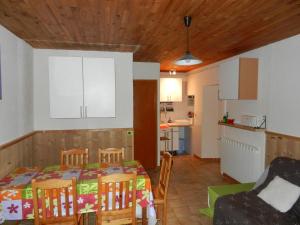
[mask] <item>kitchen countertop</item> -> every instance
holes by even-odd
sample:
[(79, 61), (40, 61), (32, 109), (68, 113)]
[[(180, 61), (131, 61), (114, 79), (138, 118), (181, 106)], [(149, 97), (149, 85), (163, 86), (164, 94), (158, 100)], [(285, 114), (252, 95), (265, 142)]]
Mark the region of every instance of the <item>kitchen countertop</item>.
[(169, 127), (188, 127), (193, 125), (190, 123), (184, 123), (180, 122), (180, 123), (173, 122), (171, 123), (161, 123), (160, 126), (161, 129), (165, 129)]

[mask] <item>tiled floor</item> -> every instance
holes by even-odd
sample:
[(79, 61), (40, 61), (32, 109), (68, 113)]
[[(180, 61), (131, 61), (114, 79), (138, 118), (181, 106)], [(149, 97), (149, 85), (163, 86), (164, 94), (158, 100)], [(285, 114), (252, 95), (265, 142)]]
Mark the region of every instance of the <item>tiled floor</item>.
[[(211, 225), (212, 221), (205, 216), (199, 214), (199, 208), (207, 207), (207, 187), (211, 185), (216, 185), (230, 183), (230, 181), (223, 178), (220, 174), (219, 162), (200, 160), (191, 156), (178, 156), (174, 158), (174, 162), (171, 174), (168, 199), (168, 225)], [(157, 182), (159, 174), (159, 170), (154, 171), (148, 171), (153, 183)]]

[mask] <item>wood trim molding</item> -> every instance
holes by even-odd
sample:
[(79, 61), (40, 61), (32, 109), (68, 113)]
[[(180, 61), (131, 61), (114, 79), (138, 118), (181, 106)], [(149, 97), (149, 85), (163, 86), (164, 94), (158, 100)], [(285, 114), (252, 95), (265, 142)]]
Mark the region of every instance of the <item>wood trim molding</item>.
[(218, 123), (219, 125), (231, 127), (245, 130), (255, 132), (261, 132), (266, 130), (263, 128), (257, 128), (249, 126), (238, 124), (230, 124), (219, 121)]
[(197, 158), (199, 160), (207, 162), (220, 162), (221, 159), (219, 158), (202, 158), (195, 154), (193, 154), (193, 157)]
[(0, 146), (0, 150), (2, 150), (13, 145), (17, 144), (17, 143), (22, 141), (27, 138), (32, 136), (38, 132), (36, 131), (32, 131), (34, 132), (31, 132), (20, 137), (12, 140), (13, 141), (10, 141), (1, 145)]
[(18, 143), (22, 141), (27, 138), (39, 133), (77, 133), (87, 131), (92, 131), (98, 132), (96, 131), (114, 130), (121, 130), (128, 129), (129, 131), (133, 131), (133, 128), (105, 128), (101, 129), (82, 129), (64, 130), (41, 130), (33, 131), (31, 132), (14, 139), (10, 141), (0, 145), (0, 150), (2, 150)]
[(225, 173), (222, 174), (224, 180), (226, 180), (228, 182), (235, 184), (239, 184), (241, 183)]

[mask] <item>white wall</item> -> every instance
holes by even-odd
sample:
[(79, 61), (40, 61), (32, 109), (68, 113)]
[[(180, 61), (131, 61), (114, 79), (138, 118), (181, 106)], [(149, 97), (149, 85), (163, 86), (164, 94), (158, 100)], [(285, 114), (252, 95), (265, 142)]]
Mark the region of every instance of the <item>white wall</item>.
[[(228, 111), (230, 117), (240, 120), (241, 115), (246, 114), (259, 115), (257, 116), (267, 115), (267, 130), (295, 136), (300, 136), (300, 90), (299, 86), (300, 80), (300, 65), (299, 61), (300, 55), (300, 34), (293, 37), (241, 54), (205, 67), (199, 70), (194, 70), (189, 73), (188, 86), (188, 94), (196, 93), (199, 99), (199, 90), (204, 82), (213, 83), (217, 83), (218, 78), (217, 73), (218, 65), (226, 60), (230, 60), (236, 57), (255, 57), (259, 59), (259, 71), (258, 96), (258, 100), (228, 100), (224, 101), (224, 112)], [(263, 131), (250, 137), (248, 132), (237, 129), (233, 133), (231, 128), (222, 128), (222, 134), (242, 141), (251, 144), (255, 144), (264, 151), (265, 145)], [(201, 136), (200, 129), (196, 126), (201, 125), (198, 118), (201, 118), (201, 111), (199, 108), (200, 101), (195, 101), (195, 113), (196, 111), (195, 125), (193, 128), (192, 145), (195, 154), (201, 154)], [(235, 135), (237, 131), (240, 135)]]
[[(65, 50), (34, 49), (34, 57), (33, 61), (34, 75), (34, 130), (48, 130), (55, 129), (53, 130), (72, 129), (87, 129), (110, 128), (129, 128), (133, 127), (133, 64), (132, 53), (109, 52), (89, 51)], [(50, 56), (75, 56), (98, 57), (112, 57), (115, 59), (116, 69), (115, 67), (116, 75), (116, 118), (100, 118), (78, 119), (49, 119), (49, 78), (48, 57)]]
[(158, 80), (160, 75), (160, 63), (148, 62), (133, 62), (133, 79), (146, 80)]
[(1, 60), (2, 100), (0, 100), (0, 144), (5, 143), (21, 136), (33, 130), (33, 96), (32, 92), (33, 86), (32, 53), (32, 49), (29, 45), (1, 26), (0, 27), (0, 40)]
[(133, 65), (133, 79), (138, 80), (157, 80), (157, 129), (157, 165), (161, 164), (160, 163), (160, 116), (159, 101), (160, 97), (159, 92), (160, 88), (159, 84), (160, 72), (160, 65), (159, 63), (139, 62), (134, 62)]
[(300, 136), (300, 64), (300, 35), (269, 45), (270, 57), (269, 72), (270, 74), (268, 84), (269, 89), (268, 96), (269, 97), (267, 106), (268, 110), (267, 117), (268, 115), (268, 130), (285, 134), (296, 136)]
[(194, 95), (195, 97), (194, 113), (195, 113), (194, 123), (192, 127), (191, 138), (191, 143), (192, 153), (200, 157), (202, 156), (201, 150), (202, 138), (202, 123), (203, 111), (202, 106), (203, 102), (203, 90), (204, 86), (213, 85), (218, 85), (218, 73), (217, 75), (218, 70), (217, 66), (213, 65), (214, 66), (209, 66), (189, 72), (188, 75), (188, 95)]
[(295, 136), (300, 136), (300, 116), (300, 90), (299, 86), (300, 80), (300, 65), (299, 61), (300, 55), (300, 35), (298, 35), (257, 49), (240, 55), (246, 57), (255, 57), (259, 58), (259, 76), (258, 99), (257, 101), (227, 101), (227, 110), (231, 116), (239, 119), (241, 114), (267, 115), (267, 130)]

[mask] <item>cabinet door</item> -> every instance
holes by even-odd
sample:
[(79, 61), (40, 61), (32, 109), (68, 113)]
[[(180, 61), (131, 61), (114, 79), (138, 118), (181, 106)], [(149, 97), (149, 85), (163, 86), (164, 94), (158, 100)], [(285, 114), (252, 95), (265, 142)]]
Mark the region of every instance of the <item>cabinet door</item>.
[(235, 59), (220, 64), (219, 69), (219, 98), (222, 99), (238, 99), (239, 77), (239, 59)]
[(83, 96), (83, 91), (82, 68), (82, 57), (49, 57), (49, 84), (50, 94), (50, 118), (82, 118)]
[(256, 58), (240, 58), (239, 71), (239, 99), (248, 100), (253, 100), (257, 99), (258, 91), (258, 59)]
[(160, 102), (181, 102), (182, 100), (182, 79), (178, 78), (161, 78), (160, 81)]
[(85, 117), (115, 117), (115, 66), (113, 58), (83, 58), (83, 66), (84, 88), (84, 97), (85, 113)]
[(169, 102), (170, 100), (169, 98), (170, 94), (167, 88), (167, 80), (168, 82), (167, 78), (161, 78), (160, 81), (160, 102)]

